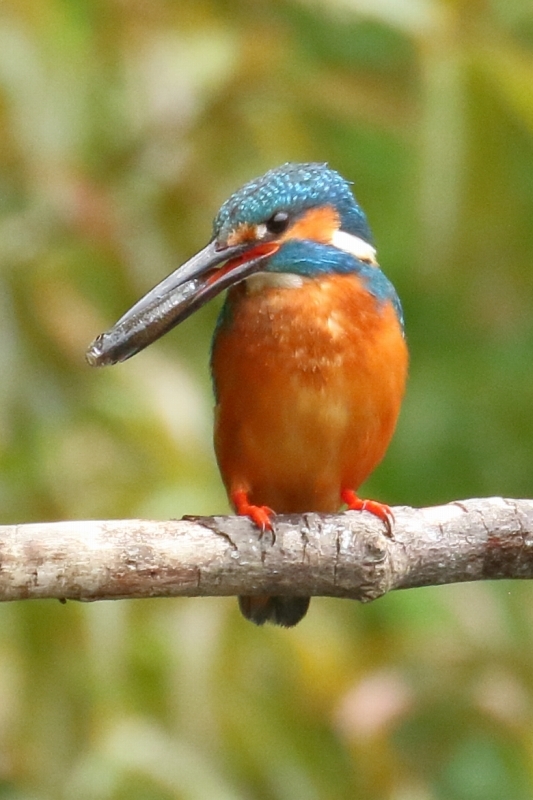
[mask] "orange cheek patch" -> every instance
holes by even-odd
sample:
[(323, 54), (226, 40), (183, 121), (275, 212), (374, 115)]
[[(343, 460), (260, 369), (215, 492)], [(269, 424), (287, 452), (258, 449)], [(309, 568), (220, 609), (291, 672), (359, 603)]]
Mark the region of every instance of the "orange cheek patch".
[(326, 206), (309, 210), (292, 225), (287, 232), (280, 240), (285, 241), (292, 239), (306, 239), (324, 243), (330, 243), (334, 232), (338, 230), (340, 226), (340, 220), (338, 214), (332, 206)]
[(246, 223), (242, 223), (233, 231), (231, 233), (227, 240), (227, 245), (232, 246), (246, 242), (252, 242), (256, 240), (256, 230), (255, 226)]

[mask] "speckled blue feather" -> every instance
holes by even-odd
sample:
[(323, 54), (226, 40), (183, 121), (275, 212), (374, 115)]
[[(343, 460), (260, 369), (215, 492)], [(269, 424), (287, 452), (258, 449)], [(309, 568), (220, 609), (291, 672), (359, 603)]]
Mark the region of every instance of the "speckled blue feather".
[(223, 242), (239, 224), (250, 224), (255, 225), (263, 223), (277, 212), (284, 211), (294, 215), (311, 208), (323, 206), (334, 206), (340, 216), (342, 230), (359, 237), (372, 244), (372, 235), (364, 213), (355, 200), (348, 182), (337, 172), (320, 163), (286, 163), (247, 183), (230, 197), (222, 206), (214, 221), (214, 235)]

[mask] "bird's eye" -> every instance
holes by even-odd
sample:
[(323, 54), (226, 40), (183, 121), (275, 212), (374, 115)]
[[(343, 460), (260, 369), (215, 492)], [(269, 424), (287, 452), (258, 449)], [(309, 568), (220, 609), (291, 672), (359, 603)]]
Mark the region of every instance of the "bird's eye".
[(285, 231), (289, 224), (289, 213), (282, 211), (278, 211), (271, 216), (265, 223), (267, 231), (271, 234), (279, 235)]

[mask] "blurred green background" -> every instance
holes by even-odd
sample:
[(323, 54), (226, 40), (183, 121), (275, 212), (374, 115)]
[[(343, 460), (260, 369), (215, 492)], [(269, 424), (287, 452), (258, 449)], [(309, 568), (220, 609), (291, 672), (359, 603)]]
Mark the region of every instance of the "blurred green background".
[[(533, 496), (533, 270), (533, 5), (525, 0), (233, 0), (3, 0), (0, 10), (0, 506), (2, 523), (63, 519), (209, 514), (228, 510), (212, 453), (208, 349), (218, 305), (215, 301), (138, 358), (110, 370), (93, 371), (83, 362), (86, 345), (146, 290), (205, 243), (218, 205), (241, 183), (287, 160), (325, 160), (351, 180), (374, 229), (381, 264), (403, 298), (412, 363), (408, 393), (393, 446), (364, 491), (390, 503), (425, 505), (477, 495)], [(256, 629), (239, 616), (234, 599), (162, 600), (94, 604), (16, 603), (0, 607), (0, 798), (11, 800), (345, 800), (529, 800), (533, 795), (533, 592), (530, 584), (466, 585), (397, 593), (364, 608), (349, 601), (314, 600), (306, 620), (294, 630)]]

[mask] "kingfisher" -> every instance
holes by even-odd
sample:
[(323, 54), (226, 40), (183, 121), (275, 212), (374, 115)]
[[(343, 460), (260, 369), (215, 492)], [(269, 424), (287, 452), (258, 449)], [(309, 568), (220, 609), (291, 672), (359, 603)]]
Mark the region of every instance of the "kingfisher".
[[(382, 459), (394, 432), (406, 384), (408, 358), (400, 300), (392, 284), (380, 268), (368, 222), (346, 179), (323, 163), (286, 163), (245, 184), (224, 202), (214, 220), (210, 243), (137, 302), (108, 332), (97, 337), (86, 354), (93, 367), (122, 361), (142, 350), (223, 290), (228, 289), (212, 340), (211, 367), (215, 398), (215, 454), (231, 505), (237, 514), (248, 516), (262, 532), (272, 530), (275, 513), (337, 512), (343, 503), (350, 510), (364, 510), (380, 518), (390, 536), (393, 517), (387, 504), (359, 498), (358, 489)], [(238, 605), (246, 618), (259, 625), (268, 622), (291, 628), (306, 615), (310, 597), (240, 596)]]

